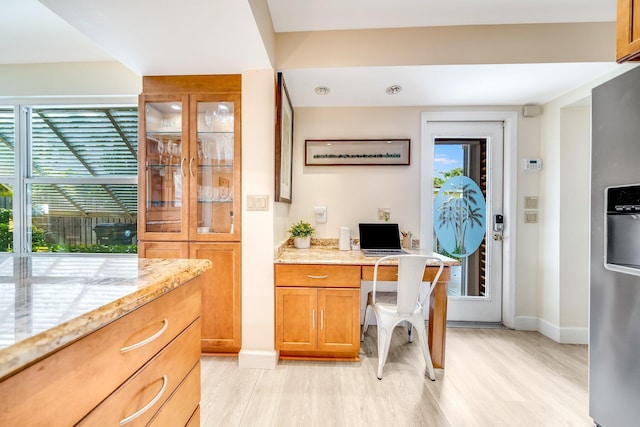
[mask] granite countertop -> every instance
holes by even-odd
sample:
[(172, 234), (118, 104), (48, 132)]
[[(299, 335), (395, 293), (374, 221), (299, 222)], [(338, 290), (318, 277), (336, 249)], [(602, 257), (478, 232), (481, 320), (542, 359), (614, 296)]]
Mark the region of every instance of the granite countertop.
[[(286, 242), (276, 249), (274, 255), (274, 263), (279, 264), (330, 264), (353, 265), (373, 265), (380, 257), (367, 257), (359, 250), (350, 250), (342, 251), (338, 249), (337, 245), (327, 244), (321, 241), (315, 245), (312, 238), (312, 246), (308, 249), (297, 249), (291, 246)], [(410, 253), (427, 255), (436, 257), (442, 259), (445, 265), (458, 265), (459, 261), (445, 256), (428, 251), (417, 249), (405, 250)], [(397, 261), (390, 261), (384, 263), (393, 264), (397, 264)]]
[(207, 260), (167, 259), (145, 259), (129, 255), (104, 256), (82, 255), (0, 255), (0, 380), (52, 352), (88, 334), (154, 299), (159, 297), (211, 268), (211, 262)]

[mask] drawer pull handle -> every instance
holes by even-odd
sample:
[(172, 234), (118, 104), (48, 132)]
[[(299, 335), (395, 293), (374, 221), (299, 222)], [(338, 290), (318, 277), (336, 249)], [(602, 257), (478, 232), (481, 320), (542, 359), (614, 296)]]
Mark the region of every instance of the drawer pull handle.
[(162, 379), (163, 383), (161, 388), (154, 398), (143, 407), (134, 413), (128, 416), (120, 421), (119, 425), (122, 426), (134, 420), (143, 414), (147, 411), (161, 398), (165, 391), (168, 383), (167, 375), (163, 375)]
[(167, 318), (163, 319), (163, 325), (161, 329), (152, 335), (145, 339), (129, 346), (124, 347), (120, 349), (120, 352), (123, 353), (136, 349), (145, 345), (155, 340), (165, 332), (168, 327), (168, 321)]
[(308, 278), (313, 279), (325, 279), (329, 277), (328, 275), (316, 276), (318, 275), (307, 275)]

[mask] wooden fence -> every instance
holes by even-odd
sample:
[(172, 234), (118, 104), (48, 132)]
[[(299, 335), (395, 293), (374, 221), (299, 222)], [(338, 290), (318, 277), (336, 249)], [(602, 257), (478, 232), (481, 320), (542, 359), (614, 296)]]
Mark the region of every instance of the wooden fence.
[[(44, 215), (46, 216), (35, 216), (35, 225), (44, 231), (45, 240), (48, 245), (61, 244), (73, 244), (92, 245), (100, 243), (107, 244), (137, 244), (136, 218), (106, 217), (96, 217), (88, 218), (84, 217), (62, 216), (56, 216)], [(116, 236), (117, 242), (110, 242), (105, 233), (110, 234), (111, 228), (107, 224), (117, 224), (115, 223), (128, 224), (133, 225), (129, 227), (113, 227), (114, 230), (121, 231), (126, 228), (129, 231), (130, 237), (120, 234)], [(13, 197), (0, 196), (0, 209), (12, 209)], [(102, 238), (95, 232), (97, 226), (98, 232), (102, 234)]]
[[(90, 245), (100, 243), (109, 243), (108, 239), (102, 238), (95, 232), (96, 226), (98, 226), (98, 234), (101, 230), (109, 232), (111, 227), (104, 225), (117, 223), (128, 224), (136, 224), (136, 219), (129, 219), (110, 217), (85, 218), (81, 217), (62, 217), (46, 216), (37, 218), (36, 224), (45, 231), (45, 241), (49, 244), (79, 244)], [(135, 227), (129, 227), (131, 234), (131, 239), (123, 235), (113, 236), (118, 240), (118, 244), (137, 244), (137, 235)]]

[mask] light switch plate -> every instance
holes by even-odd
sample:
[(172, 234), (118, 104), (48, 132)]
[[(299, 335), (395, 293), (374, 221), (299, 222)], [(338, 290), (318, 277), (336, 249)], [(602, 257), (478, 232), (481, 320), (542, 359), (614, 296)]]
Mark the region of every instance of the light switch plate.
[(525, 196), (524, 201), (525, 209), (538, 209), (538, 197), (534, 196)]
[(268, 195), (247, 195), (247, 204), (246, 202), (247, 211), (267, 211), (269, 208), (269, 204)]
[(537, 223), (538, 221), (538, 212), (536, 211), (525, 211), (525, 223)]

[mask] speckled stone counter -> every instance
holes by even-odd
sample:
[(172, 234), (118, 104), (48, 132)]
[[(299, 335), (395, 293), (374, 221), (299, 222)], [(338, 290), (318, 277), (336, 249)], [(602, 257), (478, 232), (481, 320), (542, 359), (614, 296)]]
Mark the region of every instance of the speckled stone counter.
[(86, 335), (198, 276), (211, 267), (211, 262), (207, 260), (190, 260), (144, 259), (129, 255), (103, 256), (81, 255), (1, 255), (0, 260), (0, 379), (4, 378), (52, 352)]
[[(359, 250), (354, 250), (342, 251), (332, 246), (312, 246), (308, 249), (298, 249), (284, 245), (276, 249), (274, 256), (274, 262), (284, 264), (327, 264), (350, 265), (373, 265), (380, 257), (367, 257)], [(415, 250), (407, 250), (407, 252), (432, 256), (442, 259), (446, 265), (458, 265), (458, 261), (429, 251)], [(397, 261), (388, 261), (387, 264), (397, 264)]]

